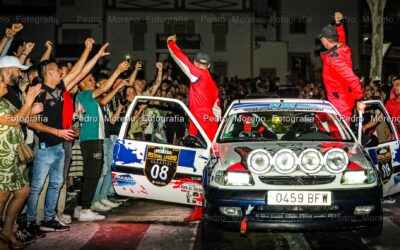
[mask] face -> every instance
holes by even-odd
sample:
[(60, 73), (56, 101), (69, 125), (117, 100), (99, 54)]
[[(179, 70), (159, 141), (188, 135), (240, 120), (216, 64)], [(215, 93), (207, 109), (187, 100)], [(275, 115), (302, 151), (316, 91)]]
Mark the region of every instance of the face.
[(206, 64), (201, 64), (197, 62), (194, 61), (194, 65), (200, 68), (204, 69), (208, 69), (210, 66), (210, 64), (204, 65)]
[(61, 82), (62, 77), (63, 73), (61, 69), (60, 69), (56, 63), (51, 63), (46, 66), (46, 73), (45, 82), (48, 78), (50, 80), (58, 83)]
[(10, 70), (9, 85), (13, 86), (18, 85), (18, 84), (22, 78), (22, 74), (19, 68), (15, 67), (14, 67), (10, 68)]
[(367, 99), (371, 99), (374, 93), (373, 89), (372, 87), (368, 85), (369, 86), (365, 86), (364, 89), (365, 98)]
[(162, 91), (163, 90), (166, 90), (168, 88), (168, 84), (165, 82), (163, 82), (161, 86)]
[(89, 74), (80, 84), (82, 90), (93, 90), (95, 89), (96, 83), (92, 74)]
[(143, 81), (139, 80), (137, 80), (134, 82), (134, 86), (136, 93), (142, 93), (144, 89), (145, 85), (144, 85)]
[(394, 81), (393, 84), (393, 90), (396, 96), (396, 97), (400, 97), (400, 79), (398, 79)]
[(130, 101), (132, 101), (133, 100), (135, 96), (135, 92), (134, 88), (130, 87), (129, 86), (126, 90), (126, 99)]

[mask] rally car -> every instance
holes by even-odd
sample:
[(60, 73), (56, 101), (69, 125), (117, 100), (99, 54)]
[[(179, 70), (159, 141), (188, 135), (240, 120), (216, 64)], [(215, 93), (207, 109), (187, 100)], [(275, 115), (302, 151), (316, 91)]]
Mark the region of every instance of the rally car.
[[(218, 235), (214, 230), (225, 228), (246, 232), (256, 230), (362, 229), (363, 234), (373, 236), (382, 232), (382, 198), (400, 191), (399, 183), (400, 153), (398, 136), (393, 124), (384, 118), (374, 131), (369, 131), (369, 138), (377, 136), (377, 140), (367, 140), (367, 145), (361, 146), (361, 134), (358, 139), (330, 102), (319, 100), (280, 99), (251, 99), (234, 101), (228, 108), (220, 122), (220, 126), (213, 142), (209, 141), (204, 132), (185, 105), (178, 100), (158, 97), (136, 97), (129, 109), (114, 149), (113, 180), (116, 192), (121, 195), (193, 205), (203, 206), (202, 234)], [(139, 107), (145, 103), (151, 112), (143, 113), (140, 117), (144, 136), (129, 133), (137, 120), (129, 118), (137, 115)], [(373, 101), (366, 104), (375, 112), (388, 116), (381, 102)], [(196, 137), (189, 137), (185, 128), (189, 119), (194, 123), (200, 134)]]

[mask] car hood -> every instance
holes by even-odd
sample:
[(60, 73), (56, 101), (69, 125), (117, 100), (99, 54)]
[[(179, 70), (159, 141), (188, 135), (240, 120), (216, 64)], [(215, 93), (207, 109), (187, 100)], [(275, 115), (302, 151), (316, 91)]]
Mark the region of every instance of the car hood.
[(350, 161), (364, 168), (370, 166), (367, 153), (360, 147), (356, 143), (324, 141), (312, 142), (280, 142), (247, 142), (223, 143), (214, 145), (214, 152), (219, 156), (222, 168), (226, 169), (240, 162), (246, 161), (247, 156), (252, 150), (259, 149), (265, 149), (273, 156), (279, 149), (289, 149), (295, 152), (298, 157), (304, 150), (311, 148), (317, 150), (323, 154), (327, 151), (333, 148), (340, 148), (347, 152)]

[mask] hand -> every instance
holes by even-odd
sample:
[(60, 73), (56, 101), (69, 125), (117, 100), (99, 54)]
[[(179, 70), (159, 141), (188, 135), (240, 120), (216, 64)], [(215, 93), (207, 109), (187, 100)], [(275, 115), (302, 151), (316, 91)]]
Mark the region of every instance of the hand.
[(50, 41), (46, 41), (45, 44), (46, 49), (51, 49), (53, 46), (52, 42)]
[(366, 105), (362, 100), (361, 102), (357, 102), (357, 108), (358, 112), (364, 113), (365, 111)]
[(107, 47), (108, 49), (109, 43), (105, 43), (107, 44), (104, 44), (98, 52), (99, 53), (97, 53), (99, 57), (103, 57), (111, 54), (108, 52), (106, 52)]
[(167, 39), (167, 44), (169, 41), (173, 41), (176, 42), (176, 35), (171, 35), (173, 36), (169, 36)]
[(25, 103), (32, 105), (32, 104), (37, 96), (38, 96), (41, 91), (41, 84), (37, 84), (36, 86), (30, 87), (29, 87), (28, 91), (24, 96)]
[(87, 38), (85, 41), (85, 49), (91, 51), (93, 47), (93, 45), (95, 42), (96, 41), (92, 38)]
[(10, 39), (16, 35), (16, 31), (15, 33), (12, 29), (7, 28), (5, 34), (8, 39)]
[(136, 61), (135, 67), (135, 71), (139, 71), (142, 70), (142, 64), (139, 60), (137, 63)]
[(35, 45), (35, 43), (29, 42), (28, 43), (24, 43), (23, 50), (23, 52), (21, 53), (29, 54), (31, 53)]
[(156, 68), (160, 71), (164, 70), (163, 69), (163, 64), (161, 62), (157, 62), (156, 64)]
[(122, 62), (118, 65), (117, 70), (120, 74), (121, 73), (129, 69), (130, 64), (128, 62), (124, 61)]
[(34, 103), (32, 106), (31, 110), (31, 114), (30, 112), (31, 116), (32, 116), (36, 115), (40, 113), (44, 110), (44, 107), (42, 103)]
[(343, 18), (343, 14), (339, 12), (335, 12), (334, 17), (335, 22), (336, 24), (340, 24)]
[(16, 33), (17, 33), (22, 30), (24, 26), (20, 23), (13, 23), (11, 29)]
[(121, 91), (127, 84), (127, 81), (125, 80), (121, 81), (113, 88), (116, 89), (117, 91)]
[(73, 140), (75, 136), (75, 134), (74, 130), (68, 129), (59, 129), (61, 130), (57, 130), (56, 136), (62, 138), (67, 141), (73, 141)]

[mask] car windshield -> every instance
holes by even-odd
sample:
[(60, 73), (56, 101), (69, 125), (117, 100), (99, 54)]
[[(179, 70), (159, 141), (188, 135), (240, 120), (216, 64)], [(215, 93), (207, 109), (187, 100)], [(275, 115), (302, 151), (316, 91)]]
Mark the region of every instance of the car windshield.
[(260, 112), (245, 112), (230, 114), (225, 121), (217, 142), (254, 141), (333, 141), (352, 142), (354, 141), (347, 127), (344, 125), (339, 116), (333, 113), (319, 112), (301, 112), (264, 111)]

